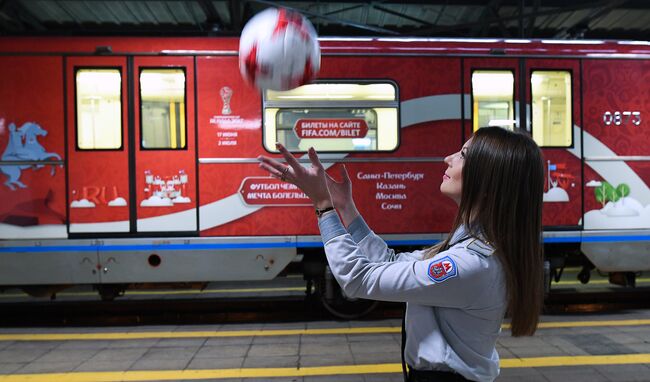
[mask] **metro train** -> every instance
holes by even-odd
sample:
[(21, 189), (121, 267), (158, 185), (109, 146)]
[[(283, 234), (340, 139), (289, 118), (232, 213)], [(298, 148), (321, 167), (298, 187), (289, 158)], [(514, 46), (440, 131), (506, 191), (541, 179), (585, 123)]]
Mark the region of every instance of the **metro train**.
[(321, 68), (317, 81), (286, 92), (257, 90), (245, 83), (239, 71), (237, 38), (204, 38), (0, 37), (0, 201), (0, 289), (21, 288), (34, 295), (51, 294), (69, 285), (93, 285), (107, 301), (133, 286), (237, 280), (272, 280), (290, 265), (300, 270), (331, 312), (343, 316), (369, 308), (367, 303), (348, 300), (328, 272), (312, 206), (301, 190), (268, 176), (257, 165), (258, 154), (278, 156), (274, 143), (279, 140), (307, 165), (306, 150), (313, 145), (334, 177), (343, 163), (351, 175), (357, 205), (370, 226), (397, 250), (428, 246), (444, 238), (451, 225), (456, 206), (439, 193), (446, 155), (457, 151), (476, 128), (491, 125), (527, 130), (544, 151), (546, 170), (543, 217), (547, 277), (557, 279), (566, 265), (581, 265), (580, 281), (587, 283), (593, 269), (608, 274), (611, 282), (633, 286), (639, 273), (650, 269), (650, 123), (650, 43), (637, 41), (380, 38), (321, 38)]

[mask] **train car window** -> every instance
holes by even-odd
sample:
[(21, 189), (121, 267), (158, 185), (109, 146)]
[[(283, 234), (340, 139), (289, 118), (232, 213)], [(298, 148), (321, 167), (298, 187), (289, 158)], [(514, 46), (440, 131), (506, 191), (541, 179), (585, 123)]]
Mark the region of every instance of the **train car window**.
[(500, 126), (512, 130), (516, 122), (514, 116), (514, 73), (509, 70), (476, 70), (472, 72), (472, 109), (473, 131), (485, 126)]
[(141, 122), (141, 145), (143, 149), (186, 149), (186, 107), (185, 96), (186, 92), (185, 73), (183, 69), (175, 68), (152, 68), (140, 70), (140, 100)]
[(76, 131), (76, 144), (78, 150), (109, 150), (122, 149), (122, 131), (121, 74), (119, 69), (92, 69), (77, 69), (75, 75)]
[(570, 147), (572, 143), (572, 80), (570, 71), (538, 70), (531, 73), (532, 125), (532, 133), (534, 139), (540, 147)]
[(391, 151), (396, 149), (399, 143), (399, 114), (398, 89), (393, 82), (349, 83), (319, 83), (304, 85), (295, 89), (283, 92), (268, 90), (264, 91), (264, 145), (268, 151), (276, 152), (275, 142), (280, 142), (293, 152), (303, 152), (313, 147), (320, 152), (332, 152)]

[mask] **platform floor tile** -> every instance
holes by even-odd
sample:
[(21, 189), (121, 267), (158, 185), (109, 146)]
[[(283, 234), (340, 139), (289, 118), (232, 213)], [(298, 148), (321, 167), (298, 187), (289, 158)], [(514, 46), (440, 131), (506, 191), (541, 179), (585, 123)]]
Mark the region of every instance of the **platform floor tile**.
[(354, 365), (356, 360), (351, 355), (347, 356), (343, 354), (339, 356), (331, 355), (304, 355), (300, 357), (299, 361), (300, 367), (313, 367), (326, 366), (349, 365)]
[(135, 361), (133, 359), (119, 360), (92, 360), (84, 362), (77, 367), (74, 371), (79, 372), (95, 372), (106, 371), (125, 370), (129, 370)]
[(220, 369), (231, 369), (242, 368), (244, 361), (244, 357), (213, 358), (195, 358), (188, 364), (186, 369), (195, 370)]
[(26, 365), (26, 363), (10, 363), (12, 362), (7, 363), (3, 362), (4, 363), (0, 363), (0, 374), (10, 374), (20, 369)]
[(32, 362), (39, 358), (51, 350), (48, 348), (43, 349), (41, 348), (10, 348), (0, 351), (0, 358), (1, 362), (5, 363), (23, 363)]
[(244, 357), (247, 353), (250, 347), (249, 345), (224, 345), (220, 346), (205, 346), (201, 347), (197, 353), (195, 354), (194, 359), (211, 358), (223, 358)]
[(75, 370), (83, 361), (71, 361), (65, 362), (61, 361), (53, 362), (40, 362), (36, 361), (34, 362), (30, 362), (20, 369), (15, 372), (18, 373), (24, 374), (31, 373), (50, 373), (71, 372)]
[(631, 381), (648, 382), (650, 379), (650, 367), (643, 365), (599, 365), (594, 367), (597, 371), (606, 377), (610, 381), (619, 382), (626, 381)]
[(587, 366), (582, 366), (578, 368), (574, 367), (563, 367), (541, 368), (538, 369), (541, 374), (549, 381), (554, 381), (561, 382), (559, 381), (576, 382), (600, 382), (611, 381), (599, 372), (596, 368)]

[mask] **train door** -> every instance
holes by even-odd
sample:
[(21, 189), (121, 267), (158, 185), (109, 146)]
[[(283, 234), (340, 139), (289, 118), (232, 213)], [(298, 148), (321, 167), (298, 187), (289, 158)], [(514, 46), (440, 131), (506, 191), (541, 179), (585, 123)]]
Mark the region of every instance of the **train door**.
[(464, 60), (465, 112), (465, 139), (477, 129), (486, 126), (499, 126), (510, 129), (521, 128), (529, 131), (544, 153), (547, 180), (545, 188), (543, 221), (544, 227), (575, 227), (580, 224), (582, 203), (581, 188), (581, 155), (579, 127), (580, 101), (575, 95), (579, 94), (579, 63), (575, 60), (477, 58)]
[(521, 127), (519, 120), (519, 109), (520, 91), (518, 87), (519, 79), (519, 60), (515, 59), (485, 58), (476, 58), (463, 60), (464, 72), (464, 140), (468, 139), (474, 131), (481, 127), (490, 126), (500, 126), (510, 129)]
[(193, 59), (184, 57), (72, 57), (67, 60), (67, 95), (69, 174), (69, 207), (70, 233), (96, 233), (117, 234), (195, 232), (197, 228), (194, 117)]
[(546, 179), (543, 202), (543, 224), (546, 230), (576, 228), (581, 224), (582, 210), (581, 133), (581, 106), (579, 96), (580, 67), (578, 60), (562, 59), (525, 59), (526, 74), (525, 81), (522, 81), (522, 87), (525, 91), (527, 125), (534, 139), (542, 149), (544, 155)]
[(69, 230), (70, 234), (91, 233), (128, 233), (130, 229), (130, 210), (131, 200), (129, 190), (129, 151), (127, 105), (126, 57), (71, 57), (66, 60), (67, 149), (68, 153), (68, 204)]
[(137, 232), (197, 232), (197, 181), (195, 143), (194, 80), (194, 60), (190, 57), (135, 57), (132, 74), (134, 81), (134, 158), (135, 198), (137, 213), (136, 228)]

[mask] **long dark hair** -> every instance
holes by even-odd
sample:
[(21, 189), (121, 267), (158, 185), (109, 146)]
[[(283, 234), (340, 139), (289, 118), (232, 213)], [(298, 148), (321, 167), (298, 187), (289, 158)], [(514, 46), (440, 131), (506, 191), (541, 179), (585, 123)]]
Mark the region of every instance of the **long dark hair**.
[[(466, 152), (462, 172), (462, 188), (460, 205), (451, 232), (456, 231), (460, 225), (464, 225), (472, 236), (480, 235), (492, 245), (505, 273), (509, 315), (511, 319), (511, 332), (513, 336), (532, 335), (536, 329), (543, 301), (543, 247), (541, 243), (542, 213), (542, 201), (544, 182), (544, 169), (541, 151), (527, 133), (510, 131), (497, 127), (484, 127), (476, 131)], [(445, 241), (431, 250), (436, 252), (447, 247), (451, 234)]]

